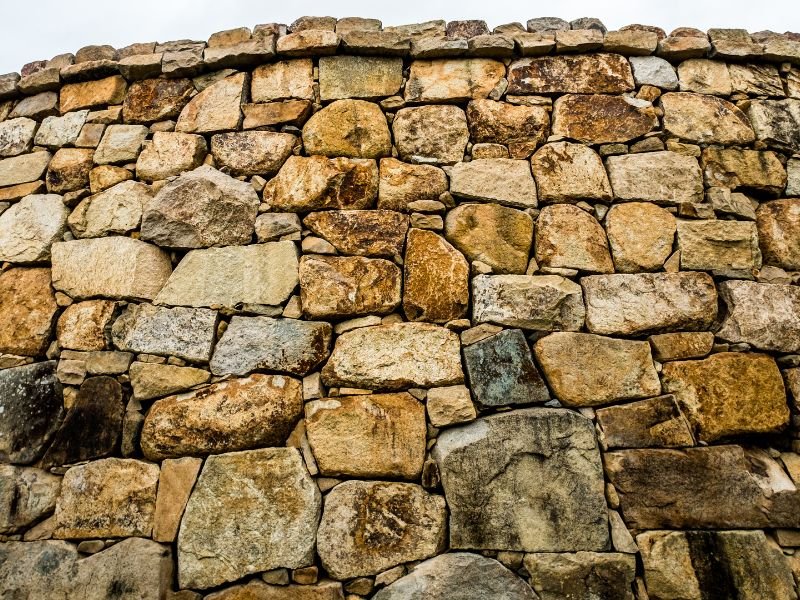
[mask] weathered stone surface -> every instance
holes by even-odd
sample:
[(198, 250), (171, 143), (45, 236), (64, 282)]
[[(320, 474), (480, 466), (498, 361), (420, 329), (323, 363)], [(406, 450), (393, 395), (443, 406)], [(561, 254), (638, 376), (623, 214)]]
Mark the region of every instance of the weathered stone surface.
[(299, 216), (294, 213), (263, 213), (256, 218), (255, 229), (256, 236), (259, 242), (286, 241), (296, 240), (301, 237), (302, 225)]
[(447, 329), (426, 323), (399, 323), (351, 330), (339, 336), (330, 358), (322, 372), (323, 380), (327, 386), (348, 386), (373, 389), (400, 389), (408, 387), (431, 387), (463, 383), (463, 374), (461, 367), (459, 336)]
[(101, 296), (116, 298), (139, 298), (149, 300), (154, 298), (169, 278), (171, 271), (171, 263), (168, 255), (156, 246), (125, 237), (114, 237), (71, 241), (54, 244), (52, 251), (52, 267), (53, 287), (77, 299)]
[(415, 201), (424, 200), (438, 201), (441, 194), (448, 191), (448, 183), (446, 175), (442, 169), (429, 165), (417, 165), (407, 164), (393, 158), (385, 158), (380, 160), (380, 179), (378, 197), (378, 208), (409, 212), (408, 204)]
[(310, 117), (312, 110), (311, 102), (307, 100), (287, 100), (258, 104), (242, 104), (242, 110), (244, 114), (243, 129), (251, 129), (270, 126), (287, 125), (301, 126)]
[(380, 591), (374, 596), (375, 600), (488, 600), (492, 598), (503, 598), (507, 600), (533, 600), (537, 597), (527, 584), (497, 561), (475, 554), (460, 552), (439, 555), (420, 564), (410, 573)]
[(469, 266), (464, 256), (443, 238), (431, 231), (412, 228), (408, 234), (404, 264), (403, 309), (408, 319), (413, 321), (418, 320), (441, 323), (460, 318), (466, 314), (469, 306)]
[(99, 145), (94, 153), (94, 163), (99, 164), (117, 164), (130, 162), (136, 160), (149, 130), (143, 125), (122, 125), (114, 124), (107, 127)]
[(535, 355), (554, 394), (566, 406), (596, 406), (620, 400), (643, 398), (660, 394), (661, 386), (652, 359), (650, 347), (647, 342), (615, 339), (591, 334), (579, 333), (557, 332), (538, 340), (534, 346)]
[(737, 281), (726, 281), (719, 284), (719, 293), (727, 308), (724, 321), (717, 334), (721, 339), (736, 343), (743, 342), (762, 350), (794, 353), (800, 351), (800, 290), (796, 286)]
[(54, 155), (48, 166), (46, 177), (47, 189), (49, 193), (60, 194), (88, 187), (89, 183), (89, 174), (94, 164), (94, 151), (90, 149), (61, 148)]
[(213, 136), (211, 140), (211, 151), (219, 167), (235, 176), (244, 175), (255, 175), (272, 176), (279, 170), (291, 153), (297, 138), (292, 134), (266, 131), (249, 131), (218, 134)]
[(462, 204), (448, 212), (445, 222), (445, 237), (471, 261), (480, 261), (491, 266), (494, 273), (524, 273), (527, 267), (533, 234), (533, 219), (526, 212), (494, 204)]
[(105, 105), (117, 105), (123, 102), (127, 88), (127, 83), (121, 76), (115, 75), (103, 79), (85, 82), (64, 84), (60, 90), (60, 113), (65, 114), (76, 110)]
[(672, 394), (657, 397), (621, 405), (598, 409), (596, 415), (601, 439), (606, 448), (645, 448), (654, 447), (677, 448), (696, 445), (691, 427)]
[(658, 600), (670, 598), (683, 598), (687, 600), (700, 600), (710, 594), (726, 594), (746, 600), (756, 600), (760, 598), (796, 598), (794, 582), (789, 565), (778, 547), (772, 544), (762, 531), (725, 531), (711, 532), (695, 531), (683, 532), (655, 531), (637, 535), (637, 544), (641, 552), (649, 597)]
[(433, 427), (445, 427), (474, 420), (477, 415), (469, 389), (463, 385), (456, 385), (434, 388), (429, 390), (426, 399), (426, 411)]
[(691, 331), (707, 329), (717, 316), (717, 295), (712, 278), (707, 273), (693, 272), (683, 273), (631, 274), (600, 275), (581, 278), (586, 306), (586, 324), (589, 332), (608, 335), (636, 335), (646, 333), (656, 333), (680, 329)]
[(25, 117), (21, 117), (0, 122), (0, 157), (6, 157), (15, 156), (30, 151), (38, 125), (36, 121)]
[(678, 79), (674, 67), (666, 60), (660, 57), (648, 56), (638, 56), (629, 58), (633, 71), (633, 76), (637, 85), (641, 86), (648, 85), (668, 90), (674, 90), (678, 88)]
[(315, 319), (333, 317), (351, 317), (372, 314), (388, 314), (400, 305), (401, 298), (402, 272), (396, 265), (384, 259), (372, 259), (360, 257), (334, 257), (311, 255), (304, 255), (300, 261), (299, 276), (302, 308), (305, 315)]
[(268, 182), (264, 190), (264, 201), (270, 204), (273, 210), (296, 212), (301, 212), (324, 209), (364, 209), (372, 207), (378, 190), (378, 169), (374, 160), (338, 158), (330, 159), (319, 156), (304, 157), (290, 156), (276, 176)]
[(125, 181), (94, 195), (82, 200), (69, 216), (68, 222), (70, 229), (77, 238), (101, 237), (110, 234), (125, 234), (138, 228), (145, 208), (152, 198), (152, 193), (149, 187), (143, 183), (132, 181)]
[(141, 446), (145, 457), (154, 461), (185, 456), (200, 456), (262, 447), (283, 445), (302, 412), (301, 381), (280, 375), (254, 374), (244, 379), (233, 379), (214, 384), (200, 390), (157, 400), (147, 413), (141, 435)]
[(764, 263), (790, 270), (800, 270), (800, 199), (787, 199), (760, 203), (756, 211), (756, 222), (758, 230), (758, 238), (763, 257)]
[(245, 246), (235, 246), (220, 248), (211, 248), (191, 251), (185, 255), (155, 299), (156, 304), (232, 309), (244, 306), (280, 305), (288, 299), (299, 282), (297, 248), (291, 240)]
[(190, 79), (169, 79), (157, 78), (132, 82), (124, 99), (122, 112), (123, 120), (127, 123), (148, 123), (177, 118), (195, 90)]
[(732, 93), (732, 85), (726, 62), (694, 58), (679, 63), (678, 72), (680, 90), (707, 94), (727, 96)]
[(757, 139), (766, 143), (773, 147), (796, 152), (800, 149), (800, 99), (787, 99), (783, 100), (753, 100), (746, 111), (755, 131)]
[(589, 272), (609, 273), (614, 271), (605, 231), (595, 218), (578, 207), (564, 204), (543, 207), (537, 221), (535, 236), (535, 252), (537, 263), (547, 267), (576, 269)]
[(678, 450), (664, 449), (623, 450), (604, 453), (605, 474), (616, 489), (626, 524), (630, 529), (717, 529), (779, 527), (798, 527), (798, 491), (779, 463), (760, 450), (747, 450), (731, 444)]
[(28, 356), (44, 356), (50, 341), (54, 318), (58, 308), (51, 285), (50, 269), (40, 268), (29, 269), (13, 268), (0, 273), (0, 353)]
[[(591, 421), (573, 412), (555, 409), (536, 408), (518, 410), (485, 417), (465, 426), (449, 429), (439, 435), (433, 454), (438, 465), (450, 512), (450, 548), (498, 549), (531, 552), (551, 552), (605, 549), (608, 542), (607, 511), (604, 498), (602, 468)], [(565, 471), (571, 473), (568, 482), (562, 477)]]
[(321, 474), (325, 476), (345, 476), (369, 479), (391, 478), (416, 479), (421, 473), (425, 452), (426, 438), (425, 409), (423, 405), (406, 392), (393, 394), (376, 394), (338, 397), (312, 401), (305, 405), (305, 422), (308, 439)]
[(0, 261), (20, 263), (35, 262), (46, 260), (50, 257), (51, 245), (62, 238), (65, 228), (68, 211), (60, 196), (52, 194), (38, 194), (25, 197), (0, 215)]
[(9, 465), (0, 465), (0, 531), (4, 534), (13, 533), (25, 528), (53, 512), (60, 489), (61, 478), (37, 468), (27, 467), (17, 467)]
[(616, 272), (627, 273), (659, 270), (671, 253), (676, 230), (676, 219), (670, 212), (649, 202), (631, 202), (612, 206), (605, 218), (606, 230)]
[(158, 465), (130, 459), (106, 458), (69, 469), (63, 477), (61, 491), (55, 511), (56, 526), (54, 537), (58, 539), (81, 539), (103, 537), (126, 537), (130, 536), (147, 537), (151, 536), (159, 473)]
[(634, 80), (629, 63), (624, 57), (614, 54), (594, 54), (574, 56), (557, 56), (519, 59), (511, 63), (508, 69), (508, 94), (579, 93), (620, 93), (634, 90)]
[(662, 362), (692, 358), (701, 358), (707, 355), (712, 351), (715, 335), (711, 332), (679, 332), (654, 335), (648, 338), (652, 348), (654, 357), (657, 361)]
[(234, 316), (217, 345), (210, 364), (212, 372), (216, 375), (230, 374), (245, 375), (256, 369), (264, 369), (274, 371), (283, 371), (298, 375), (305, 375), (317, 366), (328, 356), (332, 332), (331, 324), (319, 322), (307, 322), (291, 319), (276, 319), (265, 317), (238, 317)]
[(729, 63), (728, 68), (732, 83), (733, 91), (754, 95), (767, 96), (784, 96), (783, 84), (776, 66), (767, 64), (747, 64)]
[(523, 333), (520, 329), (503, 330), (492, 336), (465, 347), (463, 351), (465, 368), (476, 402), (484, 407), (492, 407), (527, 404), (548, 401), (549, 392), (533, 360), (530, 349)]
[(544, 107), (536, 106), (519, 106), (487, 99), (480, 99), (469, 102), (466, 112), (472, 141), (476, 143), (496, 143), (506, 145), (512, 158), (527, 158), (541, 144), (545, 141), (549, 133), (550, 117)]
[(286, 56), (320, 56), (334, 54), (339, 44), (339, 38), (337, 34), (330, 30), (318, 29), (305, 29), (281, 36), (277, 41), (277, 50), (279, 54)]
[(677, 244), (680, 251), (680, 260), (681, 268), (687, 270), (707, 270), (719, 274), (728, 276), (751, 277), (761, 266), (761, 255), (758, 243), (758, 236), (755, 223), (742, 221), (704, 220), (677, 220)]
[(398, 564), (428, 558), (436, 553), (444, 546), (446, 525), (446, 511), (444, 497), (426, 493), (418, 484), (349, 481), (335, 487), (326, 498), (325, 507), (318, 533), (318, 550), (323, 566), (332, 576), (341, 579), (378, 574)]
[(200, 308), (166, 308), (143, 303), (144, 304), (129, 304), (112, 326), (112, 338), (115, 346), (119, 349), (132, 352), (174, 356), (191, 361), (201, 362), (209, 360), (214, 339), (217, 319), (217, 312)]
[(596, 144), (626, 142), (642, 136), (650, 131), (659, 123), (652, 106), (648, 102), (623, 96), (598, 94), (588, 95), (564, 95), (555, 101), (553, 113), (553, 133), (589, 144)]
[(629, 554), (611, 553), (579, 552), (574, 554), (527, 554), (524, 560), (525, 568), (530, 575), (530, 584), (541, 600), (559, 600), (563, 598), (602, 598), (606, 600), (635, 600), (631, 589), (636, 573), (636, 557)]
[(735, 105), (719, 98), (702, 94), (690, 93), (667, 93), (661, 97), (661, 105), (664, 111), (664, 130), (669, 134), (691, 142), (729, 145), (733, 144), (742, 145), (749, 144), (755, 140), (755, 135), (748, 119)]
[(165, 396), (186, 390), (190, 388), (207, 382), (210, 378), (210, 373), (206, 370), (190, 367), (183, 367), (165, 364), (135, 362), (130, 366), (129, 375), (135, 398), (139, 400), (147, 400)]
[(340, 156), (354, 158), (378, 158), (391, 155), (391, 137), (385, 116), (377, 104), (362, 100), (346, 99), (333, 102), (316, 113), (307, 121), (303, 128), (303, 142), (305, 150), (308, 154), (336, 157)]
[(237, 129), (241, 122), (241, 102), (246, 91), (247, 73), (238, 73), (217, 82), (208, 87), (195, 96), (182, 110), (175, 127), (177, 132), (198, 133), (212, 133)]
[(194, 169), (200, 166), (207, 153), (207, 145), (205, 139), (201, 136), (192, 134), (169, 132), (155, 132), (150, 143), (143, 148), (136, 162), (136, 171), (137, 177), (146, 181), (153, 181), (162, 180)]
[(623, 200), (653, 201), (663, 203), (701, 202), (703, 198), (703, 182), (700, 169), (696, 158), (668, 151), (661, 151), (608, 157), (606, 164), (615, 199)]
[(303, 220), (303, 224), (316, 234), (331, 243), (340, 253), (349, 255), (372, 256), (391, 258), (402, 254), (409, 223), (408, 217), (401, 213), (388, 210), (344, 210), (311, 213)]
[(162, 462), (154, 517), (153, 538), (157, 541), (171, 543), (175, 541), (185, 507), (202, 465), (202, 459), (186, 457), (178, 459), (167, 459)]
[(178, 580), (181, 588), (207, 588), (238, 579), (248, 574), (278, 568), (299, 568), (313, 563), (316, 530), (321, 510), (321, 494), (304, 466), (299, 452), (293, 448), (267, 448), (212, 456), (207, 459), (185, 511), (178, 538)]
[(328, 56), (319, 58), (319, 78), (320, 96), (323, 101), (351, 98), (373, 99), (395, 95), (399, 91), (403, 81), (403, 63), (402, 58), (354, 56)]
[(405, 101), (410, 102), (455, 102), (487, 97), (492, 90), (505, 75), (505, 67), (500, 61), (482, 58), (418, 60), (412, 62), (409, 79), (405, 88)]
[(313, 66), (311, 58), (280, 61), (270, 64), (260, 66), (254, 70), (251, 87), (252, 102), (264, 102), (294, 98), (309, 100), (314, 100), (313, 83)]
[(465, 198), (496, 202), (500, 204), (523, 208), (537, 207), (537, 194), (529, 163), (523, 160), (501, 159), (481, 159), (456, 164), (451, 171), (450, 190), (453, 195)]
[(462, 160), (469, 137), (466, 115), (463, 110), (455, 106), (429, 105), (420, 107), (404, 108), (397, 112), (392, 127), (395, 142), (400, 159), (413, 163), (445, 164), (446, 165), (458, 163)]
[[(103, 165), (92, 168), (89, 174), (89, 188), (92, 193), (99, 193), (116, 185), (122, 182), (134, 179), (134, 173), (129, 169), (119, 166)], [(80, 191), (76, 195), (81, 195), (84, 193)], [(102, 124), (101, 127), (106, 127)]]
[(203, 166), (181, 176), (161, 189), (144, 211), (141, 228), (141, 238), (166, 247), (189, 248), (200, 248), (214, 246), (249, 244), (253, 233), (259, 200), (253, 188), (248, 183), (236, 180), (209, 166)]
[(548, 143), (538, 150), (531, 160), (531, 166), (536, 182), (539, 200), (543, 202), (574, 202), (593, 199), (604, 201), (612, 200), (612, 192), (606, 171), (598, 154), (584, 145), (565, 142)]
[(0, 159), (0, 187), (9, 186), (36, 181), (41, 178), (51, 159), (51, 153), (42, 151), (4, 159)]
[(326, 580), (313, 584), (294, 585), (278, 584), (274, 585), (265, 583), (256, 578), (243, 585), (232, 586), (220, 591), (205, 596), (205, 600), (345, 600), (341, 582)]
[(703, 150), (702, 159), (705, 180), (709, 186), (717, 186), (746, 191), (752, 191), (774, 196), (780, 195), (787, 183), (787, 174), (785, 169), (774, 152), (766, 151), (715, 148), (711, 147)]

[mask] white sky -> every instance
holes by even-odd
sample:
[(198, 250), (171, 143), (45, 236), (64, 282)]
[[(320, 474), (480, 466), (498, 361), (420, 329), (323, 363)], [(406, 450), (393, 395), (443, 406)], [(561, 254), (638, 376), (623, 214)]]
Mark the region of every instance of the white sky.
[(542, 16), (557, 16), (569, 20), (583, 16), (599, 17), (610, 30), (631, 23), (657, 25), (668, 31), (679, 26), (690, 26), (705, 30), (711, 27), (737, 27), (751, 30), (800, 31), (800, 0), (552, 0), (546, 3), (530, 0), (139, 0), (0, 0), (0, 74), (19, 70), (24, 63), (76, 50), (85, 45), (106, 43), (119, 47), (135, 42), (158, 41), (186, 38), (205, 40), (214, 31), (269, 22), (289, 23), (302, 15), (359, 16), (381, 19), (385, 25), (419, 22), (437, 18), (449, 20), (476, 18), (486, 20), (490, 28), (500, 24)]

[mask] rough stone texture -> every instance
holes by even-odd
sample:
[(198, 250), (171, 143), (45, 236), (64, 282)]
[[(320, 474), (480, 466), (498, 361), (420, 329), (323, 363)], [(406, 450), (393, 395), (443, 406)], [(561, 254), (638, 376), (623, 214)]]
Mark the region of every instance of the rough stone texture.
[(339, 397), (311, 401), (305, 405), (305, 422), (308, 439), (320, 472), (323, 476), (346, 476), (370, 479), (390, 478), (415, 479), (421, 474), (425, 452), (426, 431), (424, 406), (410, 395), (406, 392), (394, 394), (377, 394)]
[(469, 266), (464, 256), (443, 238), (435, 233), (427, 230), (412, 228), (408, 233), (404, 263), (403, 309), (408, 319), (412, 321), (425, 321), (442, 323), (463, 317), (467, 312), (469, 305)]
[(59, 117), (54, 116), (46, 117), (38, 129), (34, 140), (37, 145), (55, 148), (75, 144), (77, 141), (89, 113), (88, 109), (69, 113)]
[(458, 163), (463, 159), (464, 150), (469, 139), (469, 133), (466, 116), (463, 110), (454, 106), (445, 106), (432, 105), (426, 106), (400, 109), (396, 114), (392, 127), (395, 142), (400, 159), (413, 163), (443, 164), (448, 165)]
[(89, 300), (72, 304), (65, 309), (58, 319), (56, 330), (58, 342), (62, 348), (83, 351), (94, 351), (106, 349), (108, 341), (108, 332), (117, 306), (117, 302), (106, 300)]
[(633, 76), (637, 85), (648, 85), (669, 90), (674, 90), (678, 88), (678, 79), (674, 67), (666, 60), (660, 57), (646, 56), (635, 56), (629, 58), (633, 71)]
[(232, 586), (220, 591), (205, 596), (206, 600), (344, 600), (344, 596), (341, 583), (332, 581), (322, 581), (313, 585), (309, 584), (300, 585), (290, 584), (270, 585), (256, 579), (242, 585)]
[(152, 140), (147, 144), (139, 155), (136, 164), (136, 172), (138, 177), (146, 181), (153, 181), (162, 180), (195, 169), (201, 165), (207, 151), (207, 145), (205, 139), (201, 136), (192, 134), (156, 131), (153, 135)]
[(428, 558), (436, 554), (445, 543), (446, 513), (444, 497), (426, 493), (418, 484), (348, 481), (337, 486), (326, 496), (325, 507), (318, 531), (318, 552), (324, 568), (335, 578), (348, 579), (353, 577), (375, 575), (398, 564)]
[(615, 339), (584, 333), (555, 332), (537, 341), (534, 345), (535, 355), (554, 394), (564, 405), (577, 407), (601, 405), (616, 401), (643, 398), (658, 395), (662, 388), (652, 360), (650, 347), (647, 342)]
[(469, 199), (488, 201), (521, 208), (537, 207), (536, 187), (528, 161), (498, 158), (500, 159), (480, 159), (456, 164), (451, 171), (450, 190), (453, 195)]
[(178, 537), (178, 582), (182, 588), (204, 589), (241, 578), (246, 575), (276, 568), (295, 568), (307, 566), (313, 562), (316, 529), (321, 510), (321, 494), (304, 466), (299, 452), (293, 448), (267, 448), (212, 456), (207, 459), (186, 508)]
[(758, 140), (763, 141), (773, 147), (795, 152), (800, 150), (800, 100), (794, 99), (786, 99), (784, 100), (757, 100), (752, 102), (749, 107), (747, 113), (755, 131)]
[(175, 541), (179, 528), (182, 515), (202, 465), (202, 459), (185, 457), (178, 459), (170, 459), (162, 461), (154, 520), (153, 539), (157, 541), (171, 543)]
[(405, 87), (405, 101), (414, 103), (429, 102), (455, 102), (488, 97), (491, 91), (505, 74), (505, 67), (501, 62), (484, 58), (465, 59), (417, 60), (412, 62), (409, 79)]
[(787, 174), (785, 169), (774, 152), (765, 152), (753, 150), (711, 148), (703, 149), (702, 160), (705, 180), (709, 186), (715, 186), (726, 187), (732, 190), (750, 191), (775, 196), (779, 195), (787, 184)]
[(273, 176), (279, 170), (291, 153), (297, 138), (291, 134), (266, 131), (250, 131), (242, 132), (226, 133), (214, 135), (211, 140), (211, 152), (219, 166), (234, 176), (247, 175)]
[(145, 457), (154, 461), (185, 456), (200, 456), (270, 446), (280, 446), (285, 442), (302, 412), (301, 381), (285, 376), (254, 374), (244, 379), (234, 379), (214, 384), (200, 390), (166, 398), (154, 402), (147, 414), (142, 431), (141, 446)]
[(387, 210), (344, 210), (311, 213), (303, 220), (303, 224), (316, 234), (329, 242), (342, 254), (391, 258), (402, 254), (409, 223), (408, 217), (404, 214)]
[(0, 215), (0, 261), (19, 263), (39, 262), (49, 259), (52, 244), (60, 239), (65, 231), (68, 211), (60, 196), (53, 194), (38, 194), (25, 197)]
[[(758, 230), (758, 240), (763, 256), (764, 263), (790, 270), (800, 270), (800, 199), (787, 199), (761, 203), (756, 210), (756, 222)], [(799, 189), (796, 195), (800, 195)]]
[(606, 600), (635, 600), (631, 589), (636, 573), (636, 558), (629, 554), (611, 553), (579, 552), (574, 554), (530, 554), (525, 556), (524, 562), (525, 568), (530, 575), (530, 584), (541, 600), (559, 600), (563, 598), (602, 598)]
[[(537, 408), (519, 410), (485, 417), (465, 426), (449, 429), (440, 434), (433, 455), (438, 465), (450, 513), (450, 548), (496, 549), (529, 552), (551, 552), (605, 549), (608, 542), (607, 520), (601, 463), (591, 421), (573, 412), (554, 409)], [(562, 476), (565, 471), (571, 473), (568, 482)]]
[(727, 145), (744, 145), (755, 141), (755, 135), (748, 119), (737, 107), (729, 102), (712, 96), (690, 93), (667, 93), (661, 97), (661, 105), (664, 111), (664, 128), (669, 134), (691, 142), (700, 143), (711, 143)]
[(0, 187), (9, 186), (36, 181), (41, 177), (50, 162), (52, 155), (48, 152), (35, 152), (30, 154), (26, 154), (9, 158), (0, 159)]
[(234, 316), (216, 347), (210, 365), (212, 372), (217, 375), (227, 374), (244, 375), (257, 369), (286, 372), (303, 376), (316, 367), (328, 356), (332, 332), (331, 326), (327, 323), (298, 321), (293, 319), (276, 319), (265, 317), (240, 317)]
[(247, 74), (239, 73), (216, 82), (196, 95), (182, 110), (175, 126), (175, 131), (190, 133), (213, 133), (236, 129), (241, 121), (241, 105), (243, 96), (246, 92)]
[(142, 213), (152, 198), (152, 192), (145, 184), (133, 181), (124, 181), (95, 195), (82, 200), (69, 216), (67, 221), (72, 232), (78, 238), (100, 237), (110, 234), (125, 234), (138, 228), (142, 217)]
[(119, 74), (99, 80), (65, 84), (60, 91), (60, 113), (65, 114), (76, 110), (106, 105), (117, 105), (122, 103), (126, 94), (127, 83)]
[(537, 262), (541, 265), (553, 268), (565, 268), (597, 273), (609, 273), (614, 271), (605, 231), (599, 223), (588, 213), (577, 207), (570, 205), (552, 205), (542, 209), (537, 222), (535, 237), (535, 253)]
[(610, 157), (605, 161), (615, 199), (623, 200), (653, 201), (662, 203), (701, 202), (703, 197), (703, 182), (700, 169), (696, 158), (668, 151), (661, 151)]
[(94, 154), (94, 163), (99, 164), (117, 164), (135, 161), (148, 132), (148, 128), (142, 125), (115, 125), (108, 126)]
[(446, 175), (441, 169), (431, 165), (413, 165), (405, 163), (393, 158), (385, 158), (380, 160), (380, 176), (378, 196), (378, 208), (409, 212), (408, 203), (420, 200), (431, 200), (438, 201), (439, 197), (448, 190), (448, 181)]
[(300, 261), (299, 276), (302, 308), (305, 315), (311, 318), (335, 318), (360, 316), (370, 314), (388, 314), (400, 305), (401, 298), (402, 273), (399, 268), (389, 261), (382, 259), (372, 259), (360, 257), (331, 257), (315, 255), (306, 255)]
[(129, 374), (134, 395), (139, 400), (147, 400), (164, 396), (185, 390), (207, 382), (210, 378), (210, 372), (201, 369), (154, 363), (134, 362), (130, 367)]
[(40, 268), (27, 269), (15, 268), (0, 273), (0, 352), (25, 356), (43, 356), (47, 349), (53, 328), (54, 318), (58, 308), (51, 284), (50, 269)]
[(658, 123), (657, 116), (648, 102), (623, 96), (595, 94), (591, 95), (564, 95), (555, 101), (553, 109), (553, 133), (589, 144), (596, 144), (625, 142), (643, 136), (654, 128)]
[(147, 123), (177, 118), (184, 107), (189, 101), (194, 90), (191, 80), (187, 79), (147, 79), (131, 83), (123, 103), (122, 117), (126, 123)]
[(707, 355), (712, 351), (715, 335), (711, 332), (679, 332), (654, 335), (649, 338), (655, 360), (662, 362), (692, 358), (701, 358)]
[(309, 100), (314, 100), (312, 68), (313, 69), (312, 59), (296, 59), (280, 61), (270, 64), (260, 66), (254, 70), (251, 87), (252, 102), (264, 102), (294, 98)]
[(676, 448), (696, 445), (690, 424), (672, 395), (665, 395), (654, 398), (598, 409), (596, 414), (601, 440), (607, 448), (647, 448), (651, 447)]
[(27, 152), (31, 149), (38, 124), (33, 120), (25, 117), (21, 117), (0, 122), (0, 157), (6, 157), (15, 156)]
[(666, 210), (651, 203), (632, 202), (614, 205), (608, 212), (605, 220), (606, 230), (616, 272), (633, 273), (643, 271), (654, 271), (660, 269), (672, 252), (676, 228), (676, 221), (673, 215)]
[(598, 154), (586, 146), (567, 142), (556, 142), (547, 144), (537, 151), (531, 160), (531, 165), (537, 188), (539, 200), (543, 202), (574, 202), (591, 199), (609, 201), (612, 197), (612, 192), (606, 171)]
[(754, 223), (746, 222), (711, 220), (677, 220), (677, 244), (680, 251), (681, 267), (686, 270), (708, 270), (718, 274), (730, 276), (751, 277), (761, 266), (761, 253), (759, 248), (757, 231)]
[(0, 531), (4, 534), (12, 533), (24, 529), (54, 511), (62, 479), (41, 469), (30, 467), (17, 467), (10, 465), (0, 465)]
[(738, 281), (727, 281), (719, 284), (719, 293), (727, 308), (726, 314), (721, 327), (717, 334), (721, 339), (735, 343), (744, 342), (762, 350), (793, 353), (800, 351), (800, 296), (800, 290), (794, 286)]
[(580, 56), (555, 56), (536, 58), (523, 58), (512, 62), (508, 69), (509, 88), (507, 93), (514, 94), (573, 93), (579, 94), (602, 93), (620, 93), (634, 90), (634, 81), (629, 62), (624, 57), (614, 54), (595, 54)]
[(727, 66), (724, 62), (693, 58), (682, 62), (678, 67), (678, 73), (680, 90), (707, 94), (728, 96), (732, 91), (732, 85)]
[(471, 399), (470, 391), (466, 386), (456, 385), (429, 389), (426, 400), (426, 409), (428, 417), (434, 427), (444, 427), (474, 420), (477, 414)]
[(383, 57), (330, 56), (319, 58), (319, 80), (320, 96), (323, 101), (351, 98), (371, 99), (392, 96), (399, 91), (403, 81), (403, 62), (401, 58)]
[(374, 103), (362, 100), (346, 99), (333, 102), (313, 115), (303, 127), (303, 143), (307, 153), (332, 157), (342, 156), (352, 158), (378, 158), (391, 155), (391, 137), (386, 119), (378, 105)]
[(717, 316), (717, 295), (712, 278), (706, 273), (685, 272), (679, 273), (599, 275), (581, 278), (586, 308), (586, 324), (589, 332), (608, 335), (632, 335), (662, 332), (681, 329), (691, 331), (707, 329)]
[(474, 143), (494, 143), (507, 145), (511, 158), (527, 158), (541, 144), (545, 141), (549, 131), (550, 120), (549, 115), (543, 107), (535, 106), (519, 106), (487, 99), (472, 100), (468, 105), (466, 113), (471, 137)]
[(76, 191), (87, 186), (89, 182), (89, 175), (94, 163), (94, 151), (90, 149), (61, 148), (54, 155), (48, 166), (46, 177), (47, 191), (53, 194), (61, 194)]
[(399, 389), (411, 386), (431, 387), (463, 383), (458, 336), (449, 330), (428, 323), (398, 323), (394, 324), (362, 328), (344, 333), (338, 337), (332, 354), (322, 371), (323, 380), (328, 386), (341, 385), (375, 389)]

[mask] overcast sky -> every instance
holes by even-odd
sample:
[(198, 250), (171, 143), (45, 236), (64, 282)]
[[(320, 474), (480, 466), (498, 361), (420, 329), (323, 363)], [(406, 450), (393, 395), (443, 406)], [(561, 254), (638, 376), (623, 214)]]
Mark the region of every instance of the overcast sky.
[(214, 31), (269, 22), (290, 23), (301, 15), (361, 16), (381, 19), (385, 25), (419, 22), (439, 18), (449, 20), (476, 18), (486, 20), (490, 27), (513, 21), (525, 23), (527, 19), (540, 16), (557, 16), (569, 20), (583, 16), (600, 17), (610, 30), (631, 23), (657, 25), (668, 31), (679, 26), (693, 26), (704, 30), (713, 27), (739, 27), (754, 31), (769, 29), (781, 32), (788, 30), (800, 31), (800, 0), (557, 0), (546, 2), (529, 0), (156, 0), (0, 0), (0, 73), (16, 71), (25, 63), (76, 50), (89, 44), (110, 44), (118, 48), (134, 42), (159, 41), (187, 38), (205, 40)]

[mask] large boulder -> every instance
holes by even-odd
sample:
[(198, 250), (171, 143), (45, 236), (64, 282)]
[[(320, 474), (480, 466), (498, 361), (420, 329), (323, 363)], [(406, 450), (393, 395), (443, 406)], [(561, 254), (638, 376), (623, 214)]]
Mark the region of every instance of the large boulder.
[(110, 234), (126, 234), (138, 228), (145, 208), (152, 198), (152, 192), (148, 186), (142, 183), (129, 180), (119, 183), (108, 189), (82, 200), (69, 216), (68, 223), (73, 234), (78, 238), (100, 237)]
[(248, 73), (237, 73), (219, 81), (206, 88), (194, 97), (182, 110), (175, 126), (175, 131), (190, 133), (213, 133), (238, 129), (241, 122), (241, 106), (243, 97), (246, 93), (246, 84), (248, 80)]
[(24, 269), (20, 267), (0, 272), (0, 353), (27, 356), (40, 356), (44, 355), (50, 343), (54, 320), (58, 307), (51, 284), (51, 269), (41, 268)]
[(410, 220), (407, 215), (389, 210), (340, 210), (313, 212), (303, 219), (303, 224), (316, 234), (332, 244), (341, 254), (390, 258), (401, 256)]
[(658, 125), (658, 119), (651, 104), (643, 100), (616, 95), (594, 94), (590, 95), (580, 94), (569, 94), (556, 99), (553, 108), (553, 134), (573, 139), (588, 144), (623, 143), (645, 135)]
[(54, 242), (60, 241), (66, 228), (68, 210), (60, 196), (53, 194), (38, 194), (27, 196), (0, 214), (0, 261), (19, 263), (38, 262), (48, 260), (51, 254), (51, 247)]
[(749, 121), (743, 112), (730, 102), (713, 96), (691, 93), (668, 93), (661, 96), (661, 105), (664, 111), (664, 128), (667, 133), (687, 141), (706, 144), (741, 145), (752, 143), (756, 138)]
[(3, 159), (0, 159), (0, 187), (12, 186), (25, 183), (37, 181), (42, 177), (52, 157), (51, 153), (44, 151), (40, 151)]
[(284, 60), (259, 66), (253, 71), (251, 89), (252, 101), (260, 103), (293, 98), (308, 100), (314, 100), (313, 81), (313, 62), (309, 57), (291, 60)]
[(686, 447), (695, 445), (695, 441), (689, 421), (681, 410), (674, 396), (667, 394), (665, 395), (596, 410), (599, 437), (606, 448), (647, 448), (651, 447), (674, 448)]
[(350, 98), (376, 99), (397, 94), (403, 82), (403, 60), (397, 57), (359, 56), (325, 56), (319, 58), (319, 86), (320, 96), (323, 101)]
[(208, 150), (207, 143), (201, 135), (175, 132), (162, 132), (158, 131), (153, 134), (152, 140), (143, 148), (136, 161), (136, 174), (139, 179), (146, 181), (164, 180), (201, 166)]

